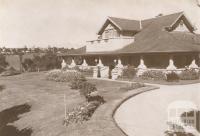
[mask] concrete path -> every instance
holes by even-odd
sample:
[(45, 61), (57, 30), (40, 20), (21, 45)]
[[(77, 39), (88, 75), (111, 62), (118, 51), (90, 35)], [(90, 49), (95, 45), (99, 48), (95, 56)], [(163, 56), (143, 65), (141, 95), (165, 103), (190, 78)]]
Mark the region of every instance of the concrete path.
[(127, 101), (120, 106), (116, 113), (114, 117), (117, 123), (121, 129), (125, 131), (124, 132), (130, 136), (163, 136), (168, 127), (167, 126), (166, 122), (168, 117), (167, 113), (167, 109), (170, 103), (181, 100), (188, 101), (190, 101), (197, 105), (197, 106), (200, 111), (200, 83), (197, 84), (183, 85), (166, 86), (168, 85), (156, 85), (160, 87), (160, 89), (159, 89), (143, 93), (132, 98)]

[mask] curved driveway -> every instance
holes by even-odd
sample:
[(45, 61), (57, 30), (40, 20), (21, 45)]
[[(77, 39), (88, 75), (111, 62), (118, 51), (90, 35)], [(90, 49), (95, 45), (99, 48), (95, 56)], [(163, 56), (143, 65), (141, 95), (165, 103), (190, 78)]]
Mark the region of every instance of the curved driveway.
[(167, 117), (167, 108), (170, 103), (177, 100), (182, 100), (191, 101), (198, 106), (198, 109), (200, 109), (200, 83), (197, 84), (183, 85), (166, 86), (168, 85), (156, 85), (160, 87), (160, 89), (159, 89), (143, 93), (131, 98), (121, 105), (117, 111), (116, 112), (114, 117), (117, 123), (121, 129), (125, 131), (124, 132), (130, 136), (163, 136), (165, 131), (167, 130), (167, 123), (166, 125)]

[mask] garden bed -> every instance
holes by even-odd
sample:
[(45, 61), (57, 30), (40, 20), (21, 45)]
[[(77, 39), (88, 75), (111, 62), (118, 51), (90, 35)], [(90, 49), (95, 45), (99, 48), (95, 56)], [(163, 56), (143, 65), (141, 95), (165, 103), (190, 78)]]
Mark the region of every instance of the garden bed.
[(117, 108), (126, 100), (131, 97), (140, 93), (151, 90), (157, 88), (150, 86), (146, 86), (144, 87), (138, 86), (138, 83), (135, 83), (136, 87), (134, 87), (134, 83), (132, 83), (132, 88), (134, 88), (134, 90), (126, 90), (122, 89), (125, 88), (130, 85), (130, 82), (122, 82), (109, 80), (95, 79), (88, 79), (88, 81), (96, 85), (99, 90), (100, 95), (104, 97), (106, 103), (100, 106), (94, 113), (91, 119), (83, 124), (77, 124), (73, 126), (69, 126), (67, 129), (68, 133), (69, 136), (77, 135), (77, 136), (81, 135), (86, 136), (126, 136), (126, 135), (116, 124), (113, 118), (114, 113)]

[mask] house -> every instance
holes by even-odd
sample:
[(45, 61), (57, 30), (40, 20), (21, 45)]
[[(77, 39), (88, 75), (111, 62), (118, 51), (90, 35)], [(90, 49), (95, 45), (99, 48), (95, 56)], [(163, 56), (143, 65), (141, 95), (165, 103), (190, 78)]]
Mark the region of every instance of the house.
[(61, 55), (67, 62), (71, 63), (71, 60), (78, 65), (82, 64), (84, 60), (84, 62), (91, 66), (97, 65), (97, 63), (103, 66), (109, 66), (115, 63), (124, 66), (128, 65), (132, 65), (138, 68), (143, 69), (151, 68), (154, 69), (161, 69), (174, 70), (183, 68), (187, 66), (194, 68), (198, 68), (200, 61), (200, 35), (196, 34), (194, 26), (191, 23), (189, 19), (185, 16), (184, 12), (174, 13), (175, 14), (165, 15), (160, 14), (158, 17), (142, 20), (137, 20), (127, 19), (112, 17), (108, 17), (108, 18), (97, 33), (98, 34), (97, 39), (93, 40), (87, 42), (86, 46), (75, 50), (66, 54)]

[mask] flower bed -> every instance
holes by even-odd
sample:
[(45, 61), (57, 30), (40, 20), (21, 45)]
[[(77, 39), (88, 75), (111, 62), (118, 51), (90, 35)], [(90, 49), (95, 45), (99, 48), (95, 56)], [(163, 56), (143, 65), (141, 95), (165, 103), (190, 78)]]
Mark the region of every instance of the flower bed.
[(67, 126), (74, 123), (83, 123), (84, 121), (88, 121), (91, 117), (95, 111), (101, 104), (99, 101), (90, 101), (92, 102), (87, 102), (83, 104), (82, 105), (75, 108), (71, 111), (67, 113), (65, 118), (64, 120), (64, 124)]
[(195, 80), (199, 79), (199, 73), (193, 69), (185, 69), (185, 70), (181, 72), (179, 76), (181, 80)]
[(160, 71), (152, 70), (147, 70), (149, 71), (145, 71), (141, 76), (138, 76), (142, 79), (147, 80), (166, 80), (166, 76), (164, 72)]
[(86, 98), (86, 102), (78, 107), (75, 108), (71, 111), (67, 113), (64, 122), (64, 124), (67, 126), (74, 123), (83, 123), (84, 121), (88, 121), (92, 116), (95, 111), (101, 104), (105, 103), (105, 101), (103, 97), (99, 95), (98, 94), (97, 90), (96, 85), (88, 82), (84, 80), (84, 81), (79, 80), (75, 85), (76, 80), (72, 82), (71, 87), (74, 87), (71, 89), (79, 89), (80, 93), (80, 95), (82, 95)]
[(64, 70), (54, 69), (56, 70), (52, 70), (47, 73), (46, 78), (48, 80), (50, 80), (58, 82), (68, 82), (78, 79), (85, 79), (85, 78), (82, 73), (75, 71), (77, 70), (70, 70), (62, 71)]

